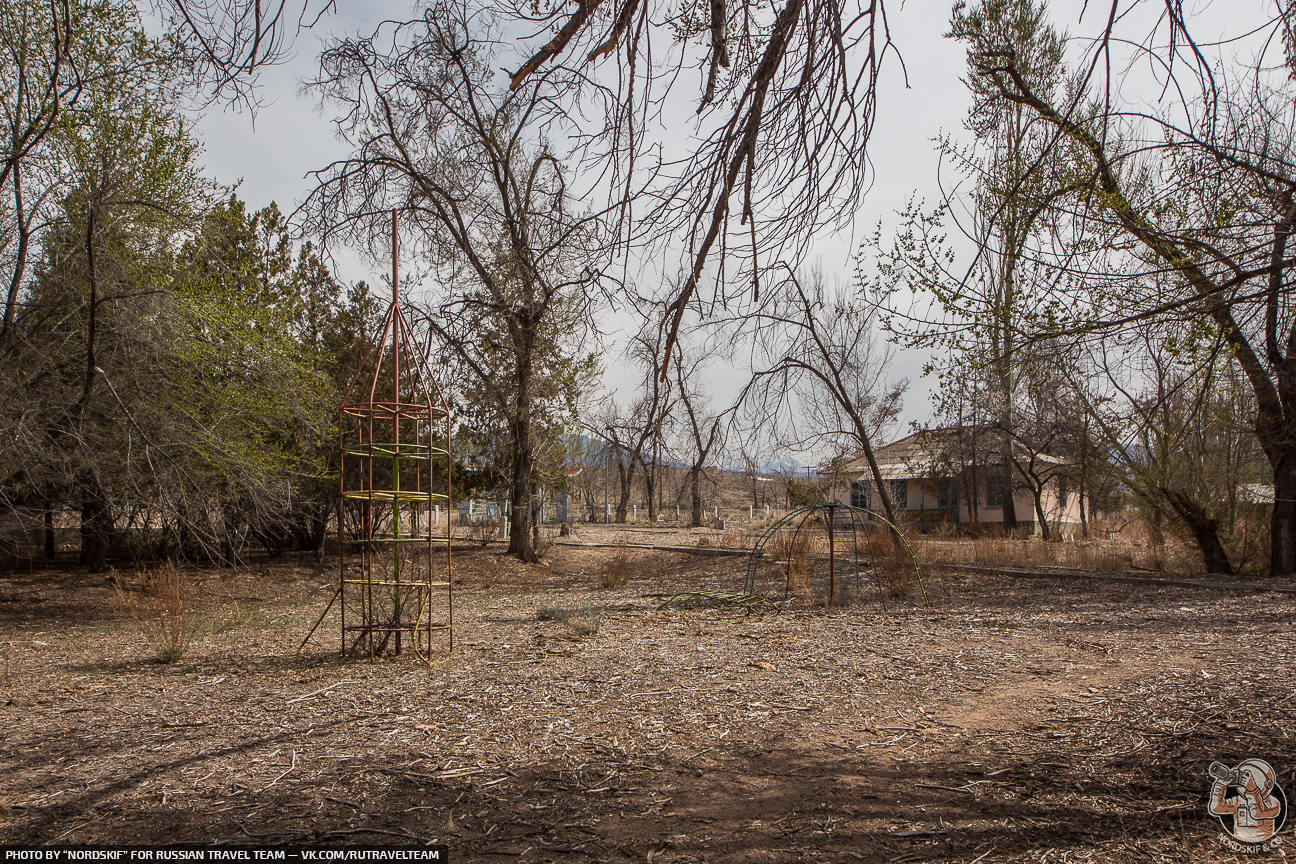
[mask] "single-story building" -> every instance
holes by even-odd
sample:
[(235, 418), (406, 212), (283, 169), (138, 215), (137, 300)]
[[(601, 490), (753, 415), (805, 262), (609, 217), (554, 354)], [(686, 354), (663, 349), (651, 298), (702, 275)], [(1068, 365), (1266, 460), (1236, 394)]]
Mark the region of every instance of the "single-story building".
[[(971, 531), (1004, 524), (1004, 502), (1011, 491), (1019, 529), (1032, 534), (1040, 534), (1035, 498), (1036, 491), (1051, 533), (1078, 532), (1081, 521), (1079, 496), (1071, 492), (1066, 461), (1045, 453), (1014, 452), (1014, 461), (1021, 467), (1005, 477), (1001, 459), (990, 453), (964, 454), (956, 445), (957, 438), (947, 430), (923, 430), (875, 450), (877, 464), (899, 518), (909, 526), (924, 531), (949, 526)], [(832, 478), (829, 501), (883, 513), (873, 475), (862, 455), (819, 472)]]

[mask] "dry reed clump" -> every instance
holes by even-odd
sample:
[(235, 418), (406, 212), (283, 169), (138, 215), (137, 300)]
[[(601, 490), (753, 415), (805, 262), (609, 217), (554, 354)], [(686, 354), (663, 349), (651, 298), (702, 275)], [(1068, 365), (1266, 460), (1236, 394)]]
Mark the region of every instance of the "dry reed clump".
[(1170, 562), (1165, 547), (1137, 547), (1106, 540), (1069, 540), (1065, 542), (1044, 542), (1038, 538), (1023, 539), (992, 532), (981, 536), (956, 538), (940, 538), (924, 537), (915, 541), (915, 548), (921, 561), (932, 563), (994, 564), (1019, 567), (1059, 567), (1084, 570), (1119, 572), (1131, 569), (1150, 570), (1165, 570)]
[(732, 529), (727, 529), (718, 540), (717, 545), (721, 547), (738, 549), (749, 548), (753, 545), (753, 539), (748, 532), (742, 530)]
[(791, 594), (793, 569), (797, 569), (799, 574), (804, 574), (806, 549), (805, 538), (793, 529), (785, 527), (775, 532), (768, 540), (765, 549), (765, 554), (775, 563), (785, 582), (784, 591)]
[(913, 596), (915, 591), (923, 587), (918, 583), (914, 559), (908, 550), (898, 547), (893, 532), (889, 529), (867, 530), (860, 544), (869, 561), (881, 595), (885, 598), (905, 599)]
[(601, 624), (601, 613), (588, 604), (578, 609), (571, 609), (559, 607), (542, 607), (537, 610), (537, 619), (543, 621), (556, 621), (564, 624), (578, 636), (587, 636), (597, 634)]
[(800, 601), (811, 599), (811, 556), (820, 553), (826, 553), (826, 540), (816, 537), (814, 532), (803, 526), (799, 528), (787, 528), (777, 531), (770, 539), (766, 547), (768, 555), (781, 564), (784, 578), (784, 592)]
[(109, 577), (114, 589), (116, 606), (130, 616), (160, 662), (173, 663), (179, 660), (186, 650), (191, 629), (189, 617), (192, 598), (188, 585), (169, 559), (160, 568), (151, 572), (146, 570), (138, 571), (135, 586), (127, 586), (114, 569)]
[[(822, 520), (807, 521), (802, 525), (779, 530), (770, 537), (764, 549), (771, 562), (765, 578), (781, 582), (781, 592), (804, 604), (842, 606), (868, 599), (875, 587), (884, 604), (887, 597), (912, 597), (928, 603), (922, 576), (916, 572), (914, 556), (902, 545), (897, 547), (891, 530), (873, 526), (856, 527), (836, 525), (831, 545), (827, 526)], [(830, 546), (835, 548), (835, 554), (830, 556)]]
[(600, 576), (600, 584), (603, 588), (610, 589), (621, 588), (628, 584), (631, 570), (628, 550), (624, 541), (617, 541), (612, 552), (605, 563)]

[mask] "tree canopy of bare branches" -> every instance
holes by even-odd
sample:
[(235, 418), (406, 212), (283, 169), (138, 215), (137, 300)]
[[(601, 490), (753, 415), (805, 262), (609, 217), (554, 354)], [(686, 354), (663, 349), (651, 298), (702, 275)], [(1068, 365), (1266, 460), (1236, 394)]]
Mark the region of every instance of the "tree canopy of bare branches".
[[(1112, 0), (1095, 38), (1072, 41), (1071, 72), (1059, 83), (1031, 66), (1059, 36), (1036, 14), (1031, 35), (1005, 25), (1013, 9), (1035, 6), (1016, 0), (986, 0), (970, 7), (956, 6), (952, 35), (966, 43), (971, 84), (980, 104), (1029, 131), (1022, 158), (1006, 164), (996, 155), (962, 162), (998, 190), (964, 234), (976, 242), (979, 263), (989, 254), (1012, 252), (1017, 302), (1003, 339), (992, 343), (987, 365), (1005, 364), (1025, 346), (1063, 341), (1093, 346), (1146, 326), (1175, 335), (1150, 341), (1160, 351), (1182, 354), (1186, 368), (1220, 341), (1254, 393), (1256, 439), (1272, 467), (1276, 496), (1271, 526), (1271, 573), (1296, 573), (1296, 351), (1291, 302), (1293, 257), (1289, 242), (1295, 217), (1296, 168), (1292, 85), (1285, 68), (1266, 65), (1263, 50), (1253, 65), (1209, 63), (1178, 4), (1170, 4), (1151, 32), (1129, 32), (1132, 4)], [(923, 215), (916, 207), (892, 250), (879, 250), (881, 276), (871, 288), (926, 287), (937, 300), (932, 309), (892, 319), (918, 338), (933, 332), (967, 332), (986, 322), (1007, 283), (1004, 268), (989, 273), (980, 265), (958, 271), (946, 231), (949, 208)], [(1268, 24), (1270, 36), (1280, 37), (1293, 11), (1288, 5)], [(1141, 77), (1140, 63), (1150, 64), (1157, 74)]]
[(896, 511), (874, 455), (874, 440), (896, 423), (907, 382), (889, 382), (891, 352), (879, 342), (872, 308), (856, 301), (841, 285), (829, 287), (820, 268), (805, 275), (785, 271), (784, 278), (767, 292), (763, 302), (752, 311), (727, 321), (727, 334), (737, 346), (750, 346), (751, 379), (739, 397), (748, 425), (775, 431), (779, 445), (803, 450), (822, 442), (865, 456), (887, 520), (898, 525)]
[[(631, 257), (647, 249), (684, 255), (686, 277), (667, 300), (667, 350), (675, 342), (687, 308), (699, 309), (707, 289), (719, 303), (760, 295), (761, 271), (779, 260), (801, 259), (818, 233), (848, 224), (868, 187), (867, 143), (875, 120), (877, 80), (893, 52), (884, 0), (783, 0), (774, 4), (737, 0), (677, 4), (668, 0), (578, 0), (573, 5), (546, 0), (498, 0), (494, 2), (413, 4), (411, 17), (396, 30), (449, 21), (508, 34), (507, 85), (517, 92), (548, 85), (544, 110), (572, 143), (559, 157), (576, 159), (618, 211), (620, 249)], [(291, 25), (311, 26), (330, 6), (252, 0), (168, 0), (200, 50), (217, 88), (244, 88), (257, 68), (282, 56)], [(695, 118), (681, 137), (680, 107), (692, 107)], [(431, 59), (414, 52), (403, 60), (410, 67)]]
[(508, 439), (508, 487), (512, 513), (510, 551), (528, 561), (536, 558), (533, 536), (537, 459), (545, 429), (553, 437), (594, 364), (592, 353), (580, 350), (607, 248), (600, 211), (576, 211), (568, 194), (564, 168), (530, 124), (545, 113), (551, 89), (543, 78), (508, 91), (491, 83), (491, 44), (478, 40), (462, 6), (457, 16), (447, 7), (417, 23), (385, 28), (372, 38), (339, 40), (321, 57), (321, 75), (314, 85), (340, 112), (339, 129), (353, 147), (353, 155), (319, 173), (320, 183), (301, 210), (310, 225), (320, 234), (380, 245), (386, 236), (374, 213), (398, 209), (413, 248), (439, 286), (440, 297), (420, 316), (463, 385), (452, 390), (473, 395), (489, 416), (477, 419)]

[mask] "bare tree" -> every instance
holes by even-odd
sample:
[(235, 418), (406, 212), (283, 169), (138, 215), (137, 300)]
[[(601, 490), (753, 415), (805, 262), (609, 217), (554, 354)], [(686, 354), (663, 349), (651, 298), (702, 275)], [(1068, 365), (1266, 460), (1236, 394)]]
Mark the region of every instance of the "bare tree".
[[(509, 77), (511, 88), (521, 92), (538, 80), (566, 82), (550, 105), (578, 109), (568, 116), (575, 156), (605, 183), (620, 211), (624, 244), (653, 243), (660, 250), (681, 242), (687, 256), (686, 277), (670, 299), (664, 359), (668, 360), (686, 310), (697, 299), (708, 263), (743, 277), (715, 279), (716, 300), (732, 294), (760, 295), (760, 270), (779, 258), (801, 259), (813, 236), (848, 223), (868, 186), (866, 147), (874, 123), (877, 81), (892, 47), (884, 0), (786, 0), (772, 5), (750, 0), (713, 0), (709, 6), (680, 6), (647, 0), (579, 0), (574, 4), (504, 0), (462, 12), (450, 4), (417, 5), (407, 28), (449, 18), (495, 19), (506, 32), (532, 34), (516, 39)], [(167, 0), (193, 35), (217, 89), (244, 95), (257, 68), (282, 56), (290, 26), (311, 26), (330, 5), (249, 0)], [(683, 153), (659, 159), (657, 130), (675, 122), (666, 112), (683, 97), (697, 105), (696, 143)]]
[[(639, 466), (635, 429), (631, 418), (624, 415), (618, 405), (610, 397), (604, 411), (597, 419), (597, 423), (585, 425), (588, 431), (604, 442), (606, 466), (615, 468), (617, 499), (615, 510), (615, 522), (623, 525), (627, 520), (634, 479)], [(642, 439), (637, 440), (638, 447), (642, 447)]]
[[(1040, 357), (1031, 353), (1021, 331), (1058, 274), (1040, 262), (1033, 250), (1055, 225), (1051, 201), (1068, 183), (1066, 154), (1055, 147), (1057, 134), (1035, 120), (1021, 107), (1003, 101), (983, 80), (973, 75), (965, 82), (973, 95), (965, 125), (975, 138), (971, 146), (964, 146), (947, 137), (938, 142), (942, 162), (952, 164), (960, 183), (973, 183), (970, 193), (954, 187), (933, 213), (911, 203), (904, 213), (902, 227), (884, 245), (880, 231), (861, 246), (860, 282), (872, 301), (885, 310), (885, 328), (904, 345), (934, 350), (933, 366), (942, 373), (942, 386), (955, 388), (950, 398), (958, 404), (968, 392), (978, 393), (977, 464), (995, 454), (1000, 461), (993, 474), (1015, 485), (1021, 478), (1020, 466), (1013, 463), (1018, 408), (1030, 397), (1020, 391)], [(951, 36), (965, 38), (969, 32), (988, 33), (1013, 50), (1025, 75), (1041, 93), (1054, 94), (1065, 84), (1064, 41), (1048, 24), (1046, 5), (1034, 0), (993, 0), (970, 7), (955, 4)], [(971, 263), (960, 269), (958, 260), (932, 251), (923, 240), (937, 232), (944, 239), (946, 224), (953, 221), (954, 232), (972, 241), (975, 252)], [(1018, 526), (1015, 495), (1003, 497), (1003, 526), (1010, 530)], [(984, 416), (992, 406), (996, 416)]]
[(3, 268), (4, 302), (0, 328), (0, 351), (12, 335), (14, 321), (28, 276), (31, 253), (39, 247), (42, 232), (55, 220), (59, 196), (65, 192), (68, 175), (52, 140), (59, 130), (85, 124), (84, 115), (94, 110), (88, 97), (111, 88), (173, 87), (189, 66), (173, 33), (164, 33), (147, 42), (147, 51), (129, 41), (139, 16), (128, 3), (93, 3), (82, 0), (10, 0), (0, 16), (0, 186), (0, 263)]
[(656, 372), (664, 366), (667, 338), (660, 320), (650, 315), (633, 339), (629, 351), (629, 357), (642, 372), (641, 393), (634, 410), (637, 433), (637, 459), (643, 471), (645, 496), (649, 521), (656, 522), (661, 502), (661, 469), (665, 435), (678, 401), (669, 380), (663, 380)]
[(705, 355), (699, 353), (690, 355), (685, 353), (682, 345), (676, 342), (675, 381), (675, 392), (683, 411), (682, 423), (684, 438), (682, 450), (688, 453), (688, 468), (686, 474), (686, 482), (690, 503), (690, 526), (701, 527), (703, 523), (703, 485), (708, 460), (724, 445), (727, 420), (732, 408), (716, 413), (708, 412), (706, 394), (700, 388), (699, 379), (707, 364)]
[(1135, 496), (1155, 526), (1170, 520), (1197, 546), (1207, 572), (1231, 574), (1248, 557), (1247, 541), (1233, 534), (1247, 486), (1261, 483), (1264, 460), (1254, 438), (1254, 405), (1240, 372), (1229, 363), (1225, 342), (1217, 337), (1211, 349), (1199, 356), (1174, 349), (1175, 333), (1149, 323), (1130, 333), (1109, 339), (1092, 353), (1092, 374), (1106, 386), (1076, 391), (1071, 403), (1078, 404), (1091, 421), (1094, 434), (1110, 454), (1123, 486)]
[[(353, 155), (318, 174), (320, 183), (300, 212), (321, 236), (381, 245), (386, 240), (373, 216), (376, 210), (400, 209), (406, 230), (445, 291), (443, 300), (423, 313), (422, 320), (470, 382), (461, 389), (487, 409), (509, 440), (508, 492), (512, 515), (509, 551), (524, 560), (534, 560), (533, 515), (538, 443), (547, 428), (555, 434), (575, 408), (576, 395), (595, 360), (579, 350), (605, 249), (599, 213), (573, 212), (563, 167), (530, 127), (552, 95), (544, 78), (510, 92), (491, 85), (491, 44), (476, 39), (461, 6), (412, 25), (383, 31), (372, 38), (338, 40), (321, 57), (321, 77), (313, 84), (339, 111), (339, 131), (353, 145)], [(380, 37), (392, 40), (387, 50), (378, 50)]]
[(816, 268), (805, 277), (785, 270), (784, 279), (767, 294), (761, 305), (746, 315), (726, 322), (735, 343), (751, 346), (748, 361), (753, 373), (740, 398), (748, 425), (782, 429), (786, 445), (803, 450), (825, 441), (854, 448), (865, 457), (887, 520), (898, 525), (894, 505), (875, 459), (873, 441), (897, 419), (907, 382), (888, 384), (890, 353), (877, 343), (871, 309), (854, 301), (840, 284), (828, 289), (822, 271)]
[(1205, 64), (1179, 14), (1168, 19), (1190, 64), (1177, 71), (1199, 71), (1195, 81), (1176, 74), (1178, 86), (1199, 86), (1202, 98), (1172, 107), (1183, 117), (1128, 110), (1117, 102), (1115, 78), (1090, 85), (1118, 38), (1116, 6), (1082, 73), (1057, 96), (1041, 91), (1024, 71), (1017, 53), (993, 32), (974, 29), (965, 32), (973, 74), (1004, 103), (1020, 107), (1059, 136), (1082, 181), (1059, 193), (1050, 206), (1080, 245), (1036, 249), (1067, 276), (1033, 329), (1051, 337), (1064, 332), (1107, 335), (1144, 321), (1175, 322), (1189, 335), (1208, 327), (1221, 339), (1250, 384), (1256, 401), (1256, 436), (1273, 470), (1275, 495), (1271, 526), (1271, 571), (1275, 576), (1296, 573), (1296, 388), (1296, 328), (1290, 307), (1294, 258), (1289, 242), (1296, 220), (1296, 105), (1292, 83), (1259, 64), (1255, 70), (1212, 70)]
[(8, 271), (3, 314), (0, 324), (0, 350), (5, 346), (12, 328), (20, 290), (23, 286), (38, 217), (52, 184), (38, 182), (42, 174), (42, 145), (64, 108), (76, 103), (84, 83), (72, 62), (68, 43), (72, 28), (71, 6), (66, 3), (41, 4), (27, 1), (6, 9), (0, 27), (0, 40), (4, 127), (5, 131), (0, 166), (0, 192), (7, 204), (0, 228)]

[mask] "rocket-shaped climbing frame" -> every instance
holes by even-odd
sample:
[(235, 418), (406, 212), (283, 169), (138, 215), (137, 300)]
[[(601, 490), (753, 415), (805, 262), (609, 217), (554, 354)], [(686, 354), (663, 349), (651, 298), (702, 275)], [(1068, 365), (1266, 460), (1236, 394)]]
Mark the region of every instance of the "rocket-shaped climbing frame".
[[(451, 567), (449, 413), (442, 391), (431, 373), (399, 304), (396, 213), (392, 213), (392, 303), (374, 340), (346, 392), (338, 415), (341, 487), (338, 522), (340, 556), (341, 654), (374, 657), (412, 650), (425, 661), (437, 650), (453, 648), (453, 602)], [(440, 509), (445, 530), (434, 515)]]

